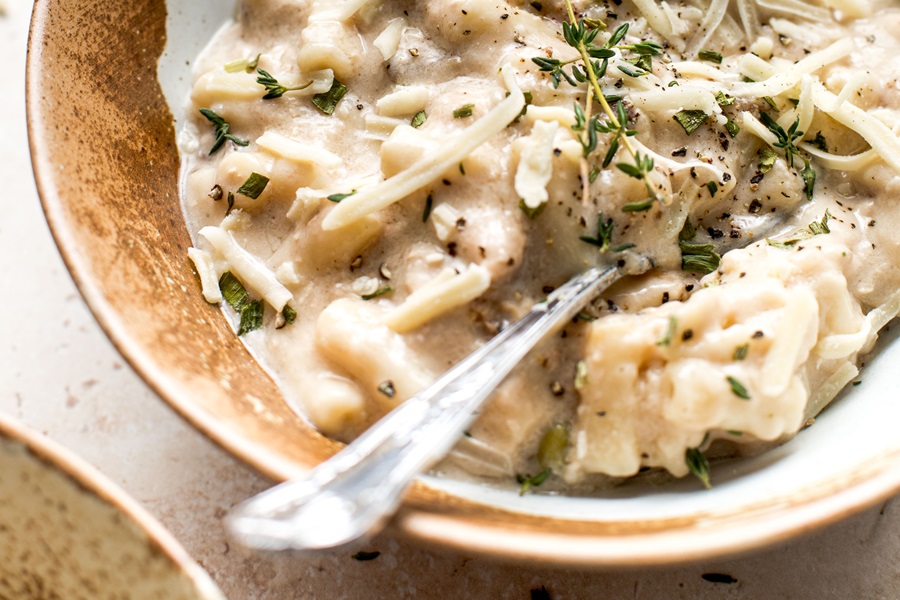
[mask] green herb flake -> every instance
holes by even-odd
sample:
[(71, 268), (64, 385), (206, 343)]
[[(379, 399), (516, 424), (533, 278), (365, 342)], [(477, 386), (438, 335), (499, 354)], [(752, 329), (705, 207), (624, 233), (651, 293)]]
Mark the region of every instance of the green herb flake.
[(226, 72), (233, 73), (244, 71), (251, 74), (257, 67), (261, 54), (257, 54), (255, 58), (251, 59), (247, 58), (233, 61), (224, 65), (224, 69)]
[(736, 137), (740, 131), (740, 126), (735, 123), (730, 117), (727, 117), (727, 120), (725, 124), (725, 128), (726, 130), (732, 138)]
[(739, 381), (735, 378), (731, 376), (727, 376), (725, 380), (729, 383), (732, 393), (743, 400), (750, 400), (751, 396), (745, 386)]
[(807, 200), (812, 202), (813, 198), (813, 193), (816, 180), (816, 171), (811, 168), (809, 159), (804, 159), (805, 167), (800, 173), (802, 179), (804, 183), (804, 189)]
[(227, 203), (226, 216), (230, 215), (234, 207), (235, 203), (235, 198), (233, 192), (229, 191), (227, 195)]
[(722, 91), (719, 91), (716, 95), (716, 101), (719, 106), (729, 106), (734, 104), (735, 100), (733, 97), (729, 96)]
[(282, 316), (284, 317), (286, 324), (292, 324), (296, 321), (297, 315), (296, 310), (286, 304), (282, 312)]
[(680, 110), (673, 116), (674, 120), (683, 128), (686, 134), (690, 135), (696, 131), (700, 126), (704, 124), (709, 117), (703, 110), (694, 109), (690, 110)]
[(564, 464), (565, 456), (569, 443), (569, 427), (564, 423), (556, 423), (544, 434), (540, 442), (537, 453), (538, 464), (544, 469), (558, 469)]
[(312, 96), (312, 102), (320, 111), (329, 116), (333, 114), (338, 104), (348, 91), (348, 88), (335, 78), (329, 91)]
[(357, 190), (353, 190), (348, 193), (338, 193), (327, 196), (327, 200), (332, 201), (330, 202), (338, 203), (347, 198), (355, 194)]
[(645, 200), (627, 203), (622, 206), (621, 210), (627, 213), (648, 211), (652, 207), (654, 202), (654, 198), (647, 198)]
[(760, 173), (765, 174), (771, 171), (774, 166), (777, 156), (776, 152), (768, 146), (764, 146), (759, 152), (758, 169)]
[(199, 112), (211, 123), (214, 128), (215, 134), (215, 141), (209, 153), (211, 155), (221, 148), (225, 141), (228, 140), (239, 146), (245, 147), (249, 145), (249, 141), (238, 138), (230, 133), (231, 125), (220, 116), (210, 109), (206, 108), (200, 108)]
[(422, 221), (423, 223), (427, 222), (429, 218), (433, 208), (433, 196), (429, 193), (426, 198), (425, 204), (423, 212)]
[(413, 128), (418, 128), (424, 124), (427, 119), (427, 115), (425, 110), (419, 110), (412, 118), (410, 124)]
[(381, 555), (381, 551), (358, 551), (350, 557), (355, 560), (363, 562), (375, 560), (377, 558)]
[(727, 433), (732, 436), (739, 437), (743, 435), (743, 431), (733, 430), (727, 430)]
[(746, 343), (737, 347), (736, 347), (731, 358), (735, 361), (741, 361), (745, 360), (748, 354), (750, 347), (749, 343)]
[(313, 84), (312, 80), (298, 87), (288, 87), (280, 84), (274, 76), (262, 69), (257, 69), (258, 76), (256, 82), (265, 88), (266, 93), (263, 97), (264, 100), (268, 100), (281, 98), (286, 92), (302, 90)]
[(685, 453), (685, 462), (690, 472), (700, 480), (706, 489), (711, 489), (710, 474), (710, 467), (709, 462), (705, 455), (701, 452), (699, 448), (688, 448)]
[(552, 474), (552, 468), (548, 468), (533, 476), (527, 475), (517, 475), (516, 479), (520, 486), (519, 491), (519, 495), (522, 496), (532, 488), (537, 487), (544, 483)]
[(230, 272), (226, 272), (219, 278), (219, 287), (223, 297), (230, 306), (236, 311), (240, 311), (241, 307), (250, 301), (250, 296), (241, 282)]
[(474, 104), (466, 104), (454, 110), (452, 114), (454, 118), (458, 119), (472, 117), (474, 109)]
[(618, 245), (610, 248), (610, 252), (619, 253), (636, 247), (636, 244), (632, 243), (626, 243), (624, 244)]
[(580, 240), (597, 247), (601, 253), (606, 252), (609, 248), (612, 238), (615, 226), (611, 217), (604, 222), (603, 211), (598, 212), (597, 229), (596, 237), (588, 236), (580, 236)]
[(530, 207), (523, 201), (525, 200), (520, 198), (519, 207), (530, 219), (534, 219), (538, 217), (545, 210), (546, 206), (546, 202), (541, 203), (540, 205), (535, 208)]
[(765, 96), (761, 98), (776, 112), (780, 112), (780, 111), (774, 99), (768, 96)]
[(261, 327), (263, 323), (264, 306), (262, 300), (256, 300), (243, 305), (240, 310), (240, 322), (237, 334), (242, 336)]
[(258, 199), (267, 186), (270, 180), (269, 178), (253, 171), (248, 178), (237, 191), (237, 194), (245, 196), (254, 199)]
[(668, 324), (666, 330), (663, 335), (657, 343), (657, 346), (664, 347), (670, 346), (677, 330), (678, 324), (676, 317), (670, 316), (668, 320)]
[(682, 252), (682, 270), (689, 272), (701, 274), (708, 274), (718, 269), (721, 259), (713, 244), (700, 244), (685, 242), (680, 242), (679, 245)]
[(602, 169), (598, 167), (594, 167), (590, 172), (588, 178), (590, 183), (594, 183), (602, 171)]
[(700, 60), (721, 64), (723, 60), (722, 54), (718, 52), (706, 49), (703, 49), (698, 52), (698, 57)]
[(362, 295), (361, 298), (365, 301), (369, 301), (385, 295), (390, 293), (394, 291), (391, 285), (385, 285), (374, 292), (370, 294)]
[(714, 197), (718, 191), (718, 186), (716, 182), (714, 181), (709, 181), (706, 185), (711, 197)]
[(813, 139), (809, 141), (810, 144), (824, 152), (829, 152), (826, 138), (823, 136), (821, 131), (818, 131)]

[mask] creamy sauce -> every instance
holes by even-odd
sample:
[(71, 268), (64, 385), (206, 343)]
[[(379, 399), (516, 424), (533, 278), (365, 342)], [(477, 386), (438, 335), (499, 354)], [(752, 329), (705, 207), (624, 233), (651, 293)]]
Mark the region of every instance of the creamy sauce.
[[(276, 374), (289, 401), (327, 435), (348, 441), (588, 265), (653, 259), (651, 273), (622, 282), (529, 356), (505, 384), (442, 468), (509, 482), (518, 474), (553, 471), (544, 488), (596, 486), (655, 467), (686, 476), (689, 453), (741, 453), (787, 440), (806, 424), (858, 373), (859, 358), (872, 348), (878, 330), (900, 310), (896, 200), (900, 185), (899, 9), (859, 0), (812, 4), (802, 16), (767, 2), (573, 4), (578, 17), (605, 21), (594, 43), (600, 47), (620, 25), (630, 25), (599, 83), (605, 96), (619, 96), (631, 131), (606, 169), (601, 166), (615, 135), (600, 131), (593, 149), (573, 107), (587, 108), (586, 123), (603, 108), (588, 96), (589, 83), (554, 83), (532, 58), (578, 61), (579, 54), (562, 36), (566, 4), (467, 0), (408, 2), (245, 0), (236, 22), (223, 30), (198, 60), (192, 102), (226, 120), (235, 139), (208, 155), (216, 137), (210, 121), (199, 114), (186, 130), (185, 212), (198, 246), (192, 252), (208, 301), (221, 301), (216, 280), (228, 271), (266, 305), (262, 326), (244, 336)], [(726, 240), (734, 247), (718, 264), (701, 267), (683, 255), (711, 256), (701, 245)], [(788, 133), (797, 121), (793, 166), (765, 112)], [(636, 163), (631, 150), (654, 162), (643, 180), (615, 165)], [(321, 108), (336, 80), (348, 89), (330, 115)], [(268, 74), (290, 90), (270, 100), (258, 79)], [(256, 173), (269, 180), (258, 197), (239, 191)], [(297, 311), (294, 323), (284, 324), (285, 305)], [(659, 45), (642, 60), (643, 41)]]

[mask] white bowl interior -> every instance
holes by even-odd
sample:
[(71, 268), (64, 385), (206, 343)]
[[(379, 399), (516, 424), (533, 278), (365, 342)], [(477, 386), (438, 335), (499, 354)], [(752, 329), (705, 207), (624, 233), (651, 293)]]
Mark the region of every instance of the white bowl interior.
[[(848, 389), (808, 428), (787, 444), (758, 456), (713, 463), (713, 488), (705, 491), (693, 477), (656, 486), (635, 483), (591, 498), (536, 494), (521, 497), (515, 492), (467, 482), (427, 475), (422, 478), (429, 486), (472, 501), (520, 513), (583, 521), (643, 521), (720, 514), (748, 514), (759, 510), (770, 511), (790, 504), (795, 498), (828, 496), (828, 490), (842, 490), (870, 471), (870, 466), (892, 457), (891, 465), (895, 467), (900, 453), (900, 437), (896, 431), (896, 423), (900, 421), (900, 403), (894, 400), (900, 351), (896, 332), (883, 332), (879, 349), (861, 373), (862, 384)], [(183, 120), (190, 82), (190, 65), (209, 39), (233, 14), (236, 3), (207, 0), (186, 3), (168, 0), (168, 46), (159, 66), (159, 78), (178, 124)], [(863, 505), (874, 500), (865, 497), (858, 503)]]

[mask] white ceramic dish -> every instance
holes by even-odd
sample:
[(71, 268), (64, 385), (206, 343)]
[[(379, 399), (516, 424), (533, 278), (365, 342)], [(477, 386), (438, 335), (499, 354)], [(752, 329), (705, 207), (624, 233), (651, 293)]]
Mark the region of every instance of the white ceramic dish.
[(94, 469), (60, 446), (0, 414), (0, 566), (0, 598), (132, 599), (205, 600), (225, 600), (209, 577), (162, 527), (133, 500)]
[[(338, 445), (319, 436), (292, 414), (263, 371), (255, 367), (217, 311), (204, 305), (185, 254), (187, 235), (171, 207), (158, 215), (155, 203), (175, 202), (176, 173), (153, 171), (161, 165), (177, 165), (175, 129), (166, 130), (166, 139), (142, 140), (139, 148), (115, 138), (128, 129), (117, 109), (110, 110), (107, 96), (78, 70), (85, 60), (100, 60), (99, 69), (129, 67), (129, 61), (146, 61), (146, 56), (115, 55), (95, 50), (63, 50), (51, 20), (100, 19), (84, 0), (38, 0), (30, 66), (29, 99), (33, 153), (41, 196), (60, 248), (91, 307), (117, 346), (152, 386), (195, 425), (233, 453), (274, 478), (286, 479), (334, 452)], [(392, 527), (415, 539), (499, 557), (571, 565), (632, 565), (669, 564), (758, 548), (835, 521), (900, 491), (900, 436), (895, 432), (900, 410), (893, 393), (900, 349), (890, 333), (877, 356), (861, 373), (862, 385), (852, 388), (792, 442), (758, 457), (714, 464), (712, 490), (706, 491), (690, 479), (653, 488), (632, 483), (595, 499), (515, 493), (427, 475), (413, 489)], [(179, 127), (191, 79), (189, 63), (232, 11), (232, 4), (209, 0), (189, 2), (167, 1), (167, 45), (159, 64), (159, 79)], [(86, 156), (53, 148), (55, 127), (73, 122), (75, 115), (58, 100), (67, 93), (75, 106), (98, 106), (109, 112), (109, 132), (79, 131), (93, 142)], [(151, 154), (153, 170), (124, 169), (127, 178), (141, 177), (140, 186), (116, 179), (112, 191), (142, 186), (150, 196), (137, 214), (90, 181), (101, 160), (103, 176), (119, 177), (110, 161), (144, 161)], [(163, 0), (154, 0), (143, 10), (115, 5), (128, 19), (142, 23), (142, 33), (162, 26)], [(52, 68), (56, 78), (77, 84), (63, 88), (34, 74)], [(49, 38), (51, 50), (36, 51), (36, 44)], [(51, 60), (72, 51), (78, 60)], [(119, 253), (125, 242), (141, 252)], [(98, 119), (90, 124), (95, 130), (108, 124)], [(116, 259), (117, 270), (110, 274), (107, 264)], [(156, 42), (147, 43), (147, 52), (156, 52)], [(145, 93), (159, 94), (147, 81)], [(153, 127), (169, 127), (155, 117)]]

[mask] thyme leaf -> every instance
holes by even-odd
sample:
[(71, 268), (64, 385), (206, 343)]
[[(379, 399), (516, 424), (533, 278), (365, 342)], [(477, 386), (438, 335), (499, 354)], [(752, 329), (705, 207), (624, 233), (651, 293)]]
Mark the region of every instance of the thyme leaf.
[(710, 468), (709, 461), (699, 448), (688, 448), (685, 453), (685, 462), (690, 472), (698, 478), (703, 484), (705, 488), (711, 489), (710, 474)]
[(311, 100), (313, 104), (322, 112), (327, 115), (332, 115), (340, 101), (348, 92), (348, 88), (335, 78), (330, 89), (326, 92), (314, 95)]
[(209, 153), (211, 155), (221, 148), (226, 140), (230, 140), (236, 145), (244, 147), (249, 145), (249, 141), (238, 138), (230, 133), (231, 125), (209, 108), (200, 108), (199, 112), (213, 125), (215, 133), (215, 141)]

